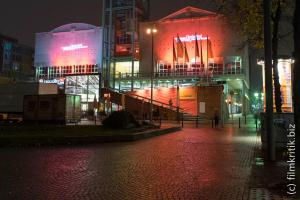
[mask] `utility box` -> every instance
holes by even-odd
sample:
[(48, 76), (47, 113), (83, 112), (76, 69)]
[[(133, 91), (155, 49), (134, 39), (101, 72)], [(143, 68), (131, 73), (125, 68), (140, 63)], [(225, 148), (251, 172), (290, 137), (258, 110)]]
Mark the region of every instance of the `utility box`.
[(81, 96), (78, 95), (60, 94), (52, 95), (28, 95), (24, 96), (23, 107), (24, 112), (23, 113), (23, 120), (27, 122), (31, 122), (35, 121), (53, 123), (60, 123), (79, 122), (81, 118)]

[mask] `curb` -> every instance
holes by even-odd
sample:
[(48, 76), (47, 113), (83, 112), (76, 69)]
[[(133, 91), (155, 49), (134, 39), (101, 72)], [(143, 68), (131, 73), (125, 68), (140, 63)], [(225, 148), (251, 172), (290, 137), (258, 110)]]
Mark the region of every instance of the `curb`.
[(77, 137), (67, 137), (45, 138), (38, 138), (40, 137), (32, 138), (21, 137), (15, 138), (0, 138), (0, 147), (11, 147), (34, 146), (45, 146), (68, 145), (76, 145), (93, 144), (102, 143), (125, 142), (131, 142), (146, 139), (179, 131), (183, 128), (179, 127), (170, 127), (170, 128), (151, 130), (140, 132), (130, 135), (126, 135), (104, 136), (99, 136)]

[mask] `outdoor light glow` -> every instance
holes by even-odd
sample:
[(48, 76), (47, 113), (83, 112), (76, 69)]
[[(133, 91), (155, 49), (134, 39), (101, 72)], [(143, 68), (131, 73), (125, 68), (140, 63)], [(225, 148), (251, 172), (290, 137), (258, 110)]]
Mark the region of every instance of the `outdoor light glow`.
[(157, 33), (158, 30), (155, 28), (150, 29), (152, 28), (148, 28), (146, 32), (148, 33), (146, 34)]

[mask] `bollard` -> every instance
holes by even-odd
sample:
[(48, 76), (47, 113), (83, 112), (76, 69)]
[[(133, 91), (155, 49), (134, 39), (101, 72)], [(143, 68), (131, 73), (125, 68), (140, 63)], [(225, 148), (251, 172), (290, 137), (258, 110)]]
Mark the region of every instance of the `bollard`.
[(184, 123), (183, 114), (182, 115), (182, 127), (184, 127)]
[(239, 116), (239, 128), (241, 128), (241, 120)]
[(247, 124), (247, 115), (245, 115), (245, 124)]
[(212, 128), (214, 128), (214, 120), (212, 118)]
[(198, 128), (198, 117), (197, 115), (196, 122), (196, 128)]

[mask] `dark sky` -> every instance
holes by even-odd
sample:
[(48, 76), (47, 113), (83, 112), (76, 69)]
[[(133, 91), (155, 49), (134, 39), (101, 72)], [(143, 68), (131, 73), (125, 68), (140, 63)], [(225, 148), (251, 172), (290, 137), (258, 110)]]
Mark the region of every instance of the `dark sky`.
[[(99, 26), (100, 24), (102, 12), (101, 11), (102, 0), (0, 0), (0, 33), (16, 38), (23, 44), (34, 46), (34, 41), (35, 33), (40, 32), (47, 32), (57, 27), (68, 23), (79, 22), (87, 23)], [(186, 6), (195, 6), (204, 9), (213, 10), (214, 7), (213, 0), (151, 0), (151, 19), (159, 19), (177, 10)], [(257, 80), (256, 79), (251, 83), (257, 86), (254, 88), (259, 88)], [(252, 73), (259, 69), (254, 63)]]
[[(17, 38), (21, 43), (33, 46), (34, 44), (34, 34), (37, 32), (46, 32), (65, 24), (75, 22), (82, 22), (96, 25), (100, 25), (102, 0), (0, 0), (0, 6), (1, 10), (0, 15), (0, 33)], [(188, 5), (211, 9), (212, 5), (212, 0), (151, 0), (151, 18), (159, 18)]]

